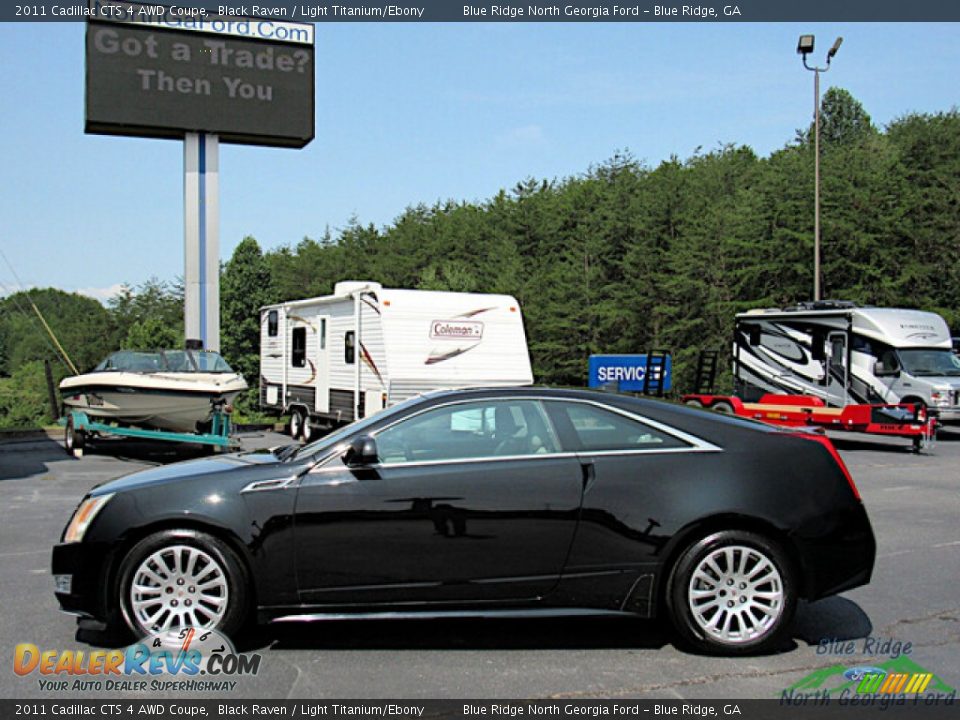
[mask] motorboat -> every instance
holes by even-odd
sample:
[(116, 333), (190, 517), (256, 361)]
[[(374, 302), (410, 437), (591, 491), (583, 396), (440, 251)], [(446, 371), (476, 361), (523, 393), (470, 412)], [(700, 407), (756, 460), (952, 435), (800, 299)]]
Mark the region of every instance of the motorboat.
[(248, 386), (242, 376), (235, 372), (218, 353), (206, 350), (123, 350), (113, 353), (88, 373), (66, 378), (59, 385), (65, 409), (81, 411), (92, 419), (111, 421), (121, 424), (184, 433), (203, 432), (216, 406), (227, 406)]

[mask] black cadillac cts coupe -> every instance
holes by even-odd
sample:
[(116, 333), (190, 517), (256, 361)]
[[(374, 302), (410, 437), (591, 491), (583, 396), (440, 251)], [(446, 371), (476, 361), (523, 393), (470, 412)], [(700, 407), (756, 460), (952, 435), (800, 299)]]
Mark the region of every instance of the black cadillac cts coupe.
[(52, 557), (59, 604), (87, 625), (125, 628), (139, 636), (189, 626), (236, 634), (248, 620), (305, 620), (359, 613), (377, 617), (413, 614), (450, 615), (620, 614), (669, 617), (684, 642), (700, 650), (736, 654), (773, 648), (787, 635), (798, 598), (815, 599), (869, 582), (876, 547), (869, 520), (848, 471), (828, 439), (659, 402), (581, 391), (517, 388), (441, 392), (411, 400), (340, 430), (310, 445), (202, 459), (139, 472), (97, 487), (80, 503)]

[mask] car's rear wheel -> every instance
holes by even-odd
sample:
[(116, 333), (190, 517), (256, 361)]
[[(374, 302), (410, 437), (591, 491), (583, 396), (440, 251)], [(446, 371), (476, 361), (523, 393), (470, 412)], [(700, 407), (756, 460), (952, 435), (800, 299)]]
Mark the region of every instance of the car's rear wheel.
[(684, 641), (695, 649), (712, 653), (735, 655), (760, 652), (777, 647), (788, 632), (796, 605), (795, 589), (789, 559), (777, 544), (758, 534), (735, 529), (711, 534), (691, 545), (680, 558), (671, 574), (668, 586), (668, 607), (675, 626)]
[(138, 637), (189, 627), (200, 629), (215, 629), (230, 637), (241, 628), (247, 614), (247, 581), (243, 566), (233, 551), (218, 538), (194, 530), (181, 529), (160, 531), (138, 542), (126, 556), (120, 568), (117, 590), (123, 619), (128, 628)]

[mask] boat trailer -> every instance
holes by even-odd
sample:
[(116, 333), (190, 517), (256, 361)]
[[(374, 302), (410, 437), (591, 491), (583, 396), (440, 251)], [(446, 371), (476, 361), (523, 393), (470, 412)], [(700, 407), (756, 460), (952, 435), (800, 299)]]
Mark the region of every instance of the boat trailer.
[(239, 447), (237, 439), (231, 436), (231, 427), (230, 414), (218, 406), (213, 411), (210, 431), (206, 433), (180, 433), (91, 420), (84, 411), (72, 410), (58, 420), (58, 424), (65, 427), (64, 446), (68, 454), (78, 458), (83, 456), (84, 450), (92, 436), (107, 436), (126, 437), (160, 441), (198, 444), (210, 447), (213, 452), (218, 452)]

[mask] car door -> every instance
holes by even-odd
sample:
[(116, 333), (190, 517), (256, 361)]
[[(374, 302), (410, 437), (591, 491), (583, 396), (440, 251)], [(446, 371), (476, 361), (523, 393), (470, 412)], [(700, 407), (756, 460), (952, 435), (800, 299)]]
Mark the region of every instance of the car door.
[(565, 568), (560, 595), (574, 595), (582, 601), (602, 605), (610, 602), (642, 614), (652, 611), (652, 580), (660, 562), (661, 551), (678, 527), (678, 518), (686, 516), (679, 510), (707, 499), (689, 496), (690, 481), (710, 471), (707, 464), (698, 459), (704, 451), (717, 452), (719, 448), (678, 430), (621, 409), (588, 401), (550, 400), (546, 406), (565, 448), (575, 449), (588, 472), (577, 535)]
[(549, 592), (558, 581), (577, 526), (584, 476), (576, 454), (564, 451), (539, 400), (503, 398), (446, 404), (409, 416), (374, 433), (380, 461), (366, 468), (348, 468), (339, 456), (305, 476), (299, 489), (295, 513), (296, 562), (301, 601), (308, 604), (355, 604), (504, 601), (537, 598)]

